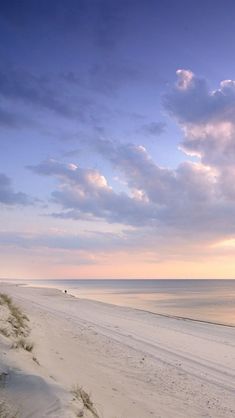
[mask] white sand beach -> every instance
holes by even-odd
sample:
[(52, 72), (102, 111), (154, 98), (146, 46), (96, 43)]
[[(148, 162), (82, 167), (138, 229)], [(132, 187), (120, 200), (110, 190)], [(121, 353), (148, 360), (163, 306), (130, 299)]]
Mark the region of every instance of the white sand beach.
[[(32, 351), (12, 347), (12, 339), (0, 334), (0, 369), (1, 377), (0, 398), (13, 413), (3, 417), (11, 417), (15, 411), (20, 418), (69, 417), (83, 416), (87, 417), (98, 416), (104, 418), (195, 418), (209, 417), (222, 418), (235, 417), (235, 328), (193, 321), (160, 316), (146, 312), (77, 298), (54, 289), (25, 287), (0, 283), (0, 292), (10, 295), (13, 301), (28, 316), (30, 332), (28, 338), (33, 344)], [(84, 407), (82, 402), (71, 392), (75, 386), (82, 387), (90, 396), (97, 414)], [(5, 322), (7, 313), (4, 306), (0, 306), (0, 321)]]

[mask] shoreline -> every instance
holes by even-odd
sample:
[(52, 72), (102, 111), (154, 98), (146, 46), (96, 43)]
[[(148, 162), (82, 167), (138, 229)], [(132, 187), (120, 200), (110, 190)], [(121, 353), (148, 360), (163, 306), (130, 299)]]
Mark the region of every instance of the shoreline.
[[(235, 344), (233, 327), (223, 326), (159, 315), (130, 307), (124, 307), (86, 299), (81, 299), (54, 288), (20, 286), (0, 283), (0, 291), (9, 294), (30, 319), (31, 337), (34, 344), (33, 354), (40, 365), (34, 362), (30, 353), (10, 349), (4, 336), (0, 336), (0, 365), (5, 364), (11, 371), (14, 382), (16, 369), (21, 371), (16, 375), (26, 382), (30, 375), (36, 388), (35, 393), (32, 385), (31, 408), (37, 403), (48, 406), (48, 414), (42, 415), (35, 413), (31, 416), (36, 418), (49, 417), (73, 417), (74, 402), (71, 396), (71, 388), (78, 384), (91, 394), (94, 405), (102, 418), (177, 418), (194, 417), (232, 418), (235, 413), (234, 389), (235, 385)], [(25, 382), (25, 393), (9, 388), (15, 403), (25, 400), (27, 406), (29, 388)], [(49, 398), (44, 395), (36, 402), (39, 386), (50, 392)], [(93, 417), (89, 411), (84, 411), (84, 417)], [(56, 412), (53, 412), (52, 404), (58, 404)]]
[[(110, 302), (102, 301), (98, 299), (94, 299), (87, 297), (82, 297), (68, 292), (67, 295), (80, 299), (84, 300), (97, 302), (122, 308), (126, 308), (145, 312), (154, 315), (162, 317), (171, 318), (178, 320), (189, 321), (203, 323), (211, 325), (216, 325), (224, 327), (235, 328), (235, 325), (221, 322), (199, 319), (185, 316), (163, 313), (155, 312), (147, 309), (135, 307), (134, 306), (122, 305), (117, 304)], [(11, 284), (24, 287), (39, 288), (47, 288), (53, 290), (53, 289), (57, 290), (63, 294), (64, 294), (64, 291), (56, 287), (44, 286), (35, 286), (32, 284), (28, 284), (20, 283), (22, 284), (13, 283)], [(0, 284), (1, 286), (1, 281)]]

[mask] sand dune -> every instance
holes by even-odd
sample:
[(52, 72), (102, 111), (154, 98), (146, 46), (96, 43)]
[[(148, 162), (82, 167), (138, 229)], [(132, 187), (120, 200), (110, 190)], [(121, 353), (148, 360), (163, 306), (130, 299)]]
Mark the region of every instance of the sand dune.
[[(235, 417), (235, 328), (160, 316), (146, 312), (75, 298), (53, 289), (33, 288), (1, 284), (0, 291), (11, 295), (13, 299), (30, 318), (30, 338), (35, 343), (32, 354), (20, 349), (10, 349), (9, 338), (0, 335), (0, 368), (8, 373), (6, 382), (0, 393), (2, 398), (21, 412), (21, 417), (73, 417), (80, 413), (87, 417), (92, 415), (71, 392), (74, 385), (82, 386), (86, 392), (90, 393), (99, 416), (105, 418), (197, 418), (205, 417), (222, 418)], [(39, 364), (34, 361), (32, 357), (36, 358)]]

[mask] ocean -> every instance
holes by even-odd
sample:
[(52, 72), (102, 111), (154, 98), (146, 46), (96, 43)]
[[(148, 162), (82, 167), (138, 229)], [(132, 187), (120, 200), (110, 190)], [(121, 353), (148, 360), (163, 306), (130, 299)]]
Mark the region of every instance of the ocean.
[(62, 290), (66, 289), (68, 293), (77, 297), (89, 299), (117, 305), (130, 307), (164, 315), (174, 316), (209, 322), (217, 323), (226, 325), (235, 326), (235, 280), (149, 280), (144, 280), (41, 280), (25, 281), (25, 283), (37, 286), (44, 286), (56, 288)]

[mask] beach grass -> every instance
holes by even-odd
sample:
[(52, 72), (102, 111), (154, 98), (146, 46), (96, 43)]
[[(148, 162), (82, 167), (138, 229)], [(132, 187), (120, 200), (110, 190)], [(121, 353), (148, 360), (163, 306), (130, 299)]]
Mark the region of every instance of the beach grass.
[(32, 352), (34, 345), (33, 343), (22, 337), (17, 340), (17, 341), (13, 343), (12, 348), (22, 348), (27, 351), (30, 352)]
[(8, 309), (9, 315), (7, 319), (8, 327), (0, 327), (0, 333), (8, 338), (13, 337), (15, 340), (12, 345), (12, 348), (22, 348), (30, 353), (33, 350), (34, 344), (26, 339), (30, 332), (29, 325), (28, 327), (29, 318), (22, 311), (19, 307), (14, 304), (11, 297), (4, 293), (0, 293), (0, 306), (4, 306)]
[(2, 304), (8, 305), (8, 306), (12, 304), (12, 298), (6, 294), (4, 293), (0, 293), (0, 304), (4, 305)]
[[(8, 308), (9, 312), (8, 323), (11, 325), (13, 333), (17, 336), (22, 335), (26, 336), (29, 332), (27, 323), (29, 320), (27, 316), (23, 313), (19, 307), (14, 304), (11, 297), (4, 293), (0, 293), (0, 305), (4, 305)], [(4, 331), (2, 328), (1, 331), (4, 335)]]
[(32, 359), (37, 365), (41, 365), (40, 364), (37, 358), (35, 357), (37, 356), (33, 356)]
[(85, 408), (91, 412), (94, 417), (95, 418), (99, 418), (98, 412), (97, 411), (92, 401), (90, 396), (82, 387), (77, 385), (72, 389), (72, 392), (76, 399), (80, 400), (83, 404), (84, 408)]
[(0, 333), (6, 337), (9, 338), (10, 336), (10, 334), (8, 330), (6, 329), (8, 328), (1, 327), (0, 329)]

